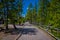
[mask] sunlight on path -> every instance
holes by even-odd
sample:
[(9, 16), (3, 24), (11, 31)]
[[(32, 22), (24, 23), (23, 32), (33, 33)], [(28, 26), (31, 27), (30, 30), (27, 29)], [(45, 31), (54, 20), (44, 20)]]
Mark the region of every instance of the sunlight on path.
[[(53, 38), (45, 32), (40, 29), (37, 28), (37, 27), (30, 25), (32, 24), (25, 23), (25, 25), (23, 26), (18, 26), (16, 27), (20, 30), (14, 30), (11, 24), (10, 27), (11, 25), (10, 29), (11, 27), (10, 31), (12, 32), (6, 33), (8, 34), (3, 33), (3, 38), (0, 40), (16, 40), (17, 37), (18, 38), (18, 39), (19, 40), (54, 40), (54, 38)], [(23, 29), (23, 27), (24, 27), (24, 28)], [(20, 35), (22, 36), (20, 36), (19, 35)], [(19, 37), (19, 39), (18, 37), (19, 36)]]
[(39, 29), (33, 26), (25, 26), (23, 30), (24, 30), (21, 37), (20, 36), (19, 40), (54, 40), (51, 36)]

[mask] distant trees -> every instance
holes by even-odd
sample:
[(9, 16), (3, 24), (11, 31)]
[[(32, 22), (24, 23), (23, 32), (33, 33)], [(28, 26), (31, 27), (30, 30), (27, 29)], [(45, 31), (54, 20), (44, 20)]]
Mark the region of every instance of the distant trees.
[(18, 19), (19, 24), (20, 26), (21, 22), (23, 10), (22, 7), (23, 9), (23, 0), (20, 0), (17, 6), (18, 6)]
[(39, 0), (39, 1), (38, 5), (39, 3), (38, 9), (37, 18), (37, 22), (40, 24), (45, 24), (46, 19), (47, 15), (47, 10), (48, 0)]
[(33, 8), (32, 3), (29, 4), (31, 5), (29, 5), (27, 13), (25, 19), (26, 17), (26, 21), (29, 21), (31, 23), (35, 23), (36, 21), (37, 12), (37, 8), (36, 4)]
[(28, 10), (25, 18), (26, 18), (26, 21), (30, 21), (28, 22), (32, 23), (32, 6), (33, 8), (32, 3), (30, 3), (30, 4), (27, 10)]
[(0, 2), (0, 20), (2, 18), (3, 20), (4, 13), (2, 8), (4, 7), (2, 1), (2, 0)]
[(32, 10), (32, 23), (36, 24), (37, 20), (37, 5), (35, 4)]

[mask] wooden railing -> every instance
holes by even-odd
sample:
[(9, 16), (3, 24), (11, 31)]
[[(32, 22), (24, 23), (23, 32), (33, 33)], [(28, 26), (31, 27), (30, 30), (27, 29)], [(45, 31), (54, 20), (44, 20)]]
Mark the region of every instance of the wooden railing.
[[(42, 26), (38, 26), (41, 28), (46, 31), (57, 40), (60, 40), (60, 29), (56, 28), (52, 28), (52, 26), (40, 25)], [(58, 36), (59, 36), (59, 37), (58, 38)]]

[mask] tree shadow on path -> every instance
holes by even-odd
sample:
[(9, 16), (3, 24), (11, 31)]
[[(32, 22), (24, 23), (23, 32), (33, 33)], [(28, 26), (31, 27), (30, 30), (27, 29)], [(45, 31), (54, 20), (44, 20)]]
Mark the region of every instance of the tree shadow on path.
[(28, 35), (26, 34), (31, 35), (36, 35), (37, 31), (35, 28), (19, 28), (17, 29), (11, 28), (8, 30), (4, 30), (5, 35), (6, 34), (15, 35), (21, 34), (24, 35)]

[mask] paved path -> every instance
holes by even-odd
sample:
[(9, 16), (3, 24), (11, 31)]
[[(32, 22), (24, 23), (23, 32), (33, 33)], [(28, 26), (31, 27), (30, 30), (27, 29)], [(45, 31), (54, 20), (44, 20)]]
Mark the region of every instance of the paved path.
[(13, 26), (14, 25), (9, 25), (9, 29), (11, 29), (7, 32), (9, 33), (1, 32), (0, 33), (0, 40), (15, 40), (16, 37), (20, 34), (22, 30), (20, 30), (24, 27), (22, 26), (18, 26), (20, 25), (15, 26), (19, 29), (17, 30), (15, 30)]
[[(11, 24), (10, 27), (11, 28), (10, 32), (12, 30), (12, 32), (6, 34), (5, 33), (2, 33), (3, 34), (3, 36), (1, 40), (16, 40), (18, 38), (18, 40), (55, 40), (48, 34), (40, 29), (39, 29), (37, 27), (30, 25), (28, 22), (27, 23), (25, 23), (24, 28), (22, 28), (23, 26), (17, 26), (19, 28), (19, 30), (14, 30), (14, 29), (12, 29), (13, 28)], [(20, 35), (21, 34), (21, 36)], [(18, 37), (19, 37), (19, 38)]]
[(38, 27), (30, 26), (24, 26), (22, 36), (17, 40), (54, 40), (50, 35), (40, 29), (36, 28)]

